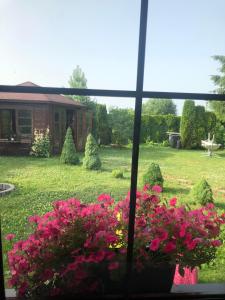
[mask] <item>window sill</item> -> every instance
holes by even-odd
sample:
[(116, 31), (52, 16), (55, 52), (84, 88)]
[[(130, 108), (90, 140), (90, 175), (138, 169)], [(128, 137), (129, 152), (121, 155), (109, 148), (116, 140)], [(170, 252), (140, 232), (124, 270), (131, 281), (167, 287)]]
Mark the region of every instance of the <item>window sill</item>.
[[(214, 299), (224, 299), (225, 295), (225, 283), (208, 283), (206, 284), (184, 285), (173, 285), (171, 293), (166, 294), (156, 293), (158, 294), (133, 295), (129, 298), (132, 299), (168, 299), (209, 299), (207, 300)], [(16, 294), (14, 290), (10, 289), (6, 289), (6, 300), (16, 300)], [(109, 295), (102, 298), (102, 300), (107, 299), (124, 299), (123, 295)], [(92, 297), (96, 300), (97, 298)]]
[(9, 144), (28, 144), (31, 142), (27, 140), (15, 140), (13, 141), (5, 139), (0, 139), (0, 143)]

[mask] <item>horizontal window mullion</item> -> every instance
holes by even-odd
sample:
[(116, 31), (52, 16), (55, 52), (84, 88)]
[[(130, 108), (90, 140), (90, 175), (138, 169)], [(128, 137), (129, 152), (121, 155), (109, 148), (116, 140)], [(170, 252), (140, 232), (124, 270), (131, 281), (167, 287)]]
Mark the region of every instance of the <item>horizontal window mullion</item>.
[(45, 87), (32, 87), (20, 86), (0, 85), (0, 92), (28, 93), (55, 94), (73, 95), (92, 96), (118, 97), (125, 98), (134, 98), (142, 96), (142, 98), (164, 98), (181, 100), (185, 99), (202, 100), (212, 101), (213, 100), (221, 101), (225, 101), (225, 94), (196, 93), (172, 92), (148, 91), (139, 92), (130, 90), (116, 90), (94, 89), (85, 89), (67, 88)]

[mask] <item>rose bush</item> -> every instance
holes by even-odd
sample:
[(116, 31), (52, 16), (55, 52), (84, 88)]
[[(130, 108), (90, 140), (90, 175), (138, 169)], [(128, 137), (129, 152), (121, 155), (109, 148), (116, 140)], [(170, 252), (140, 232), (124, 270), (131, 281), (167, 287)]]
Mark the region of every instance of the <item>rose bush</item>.
[[(53, 210), (42, 216), (33, 216), (29, 218), (29, 222), (33, 228), (33, 233), (25, 240), (17, 241), (7, 255), (11, 274), (9, 284), (17, 289), (19, 296), (28, 298), (45, 297), (64, 294), (69, 291), (71, 295), (91, 293), (103, 293), (109, 282), (124, 279), (129, 211), (129, 193), (124, 199), (116, 203), (109, 195), (103, 194), (98, 197), (98, 204), (82, 204), (78, 199), (70, 199), (66, 201), (56, 201), (53, 205)], [(143, 191), (137, 193), (134, 253), (134, 268), (138, 273), (150, 265), (160, 265), (167, 263), (172, 265), (179, 264), (181, 274), (184, 267), (195, 267), (211, 261), (215, 258), (217, 248), (222, 242), (219, 238), (221, 224), (224, 224), (225, 219), (224, 215), (218, 215), (212, 204), (193, 210), (188, 209), (184, 206), (177, 207), (176, 198), (170, 199), (169, 204), (159, 202), (161, 189), (158, 185), (153, 187), (145, 186)], [(10, 241), (15, 237), (11, 234), (6, 237)]]

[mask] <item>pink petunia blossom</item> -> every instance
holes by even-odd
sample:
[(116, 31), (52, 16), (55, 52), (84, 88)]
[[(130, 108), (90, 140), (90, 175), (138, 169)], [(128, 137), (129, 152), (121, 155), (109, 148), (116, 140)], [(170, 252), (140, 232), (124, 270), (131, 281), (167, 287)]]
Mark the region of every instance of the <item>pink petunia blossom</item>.
[(110, 270), (114, 270), (119, 268), (119, 262), (112, 262), (108, 265), (108, 269)]
[(196, 240), (192, 240), (188, 242), (187, 243), (187, 248), (188, 250), (192, 250), (195, 249), (196, 246), (198, 242)]
[(145, 192), (150, 190), (150, 184), (145, 184), (143, 188), (143, 192), (144, 190)]
[(221, 246), (222, 244), (223, 243), (219, 240), (214, 240), (211, 242), (212, 246), (217, 247)]
[(152, 240), (150, 246), (150, 250), (154, 251), (158, 250), (160, 243), (160, 239), (158, 238), (156, 238)]
[(11, 241), (15, 238), (15, 234), (9, 233), (11, 234), (7, 234), (5, 237), (6, 240)]
[(162, 190), (161, 186), (157, 185), (155, 185), (152, 187), (152, 191), (159, 193), (163, 192), (162, 191)]
[(176, 206), (177, 200), (177, 198), (173, 197), (175, 198), (170, 199), (169, 203), (171, 207), (172, 206)]
[(175, 250), (176, 248), (176, 244), (174, 242), (170, 241), (166, 244), (166, 245), (164, 249), (165, 254), (166, 253), (169, 253)]

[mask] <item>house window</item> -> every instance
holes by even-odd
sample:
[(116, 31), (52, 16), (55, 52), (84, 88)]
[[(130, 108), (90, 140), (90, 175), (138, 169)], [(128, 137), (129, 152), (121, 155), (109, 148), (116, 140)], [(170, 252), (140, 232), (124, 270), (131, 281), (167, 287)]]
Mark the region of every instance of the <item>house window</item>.
[(15, 134), (16, 134), (15, 117), (15, 110), (6, 109), (4, 110), (0, 110), (0, 139), (8, 139), (14, 138)]
[(20, 134), (25, 135), (31, 135), (32, 133), (32, 112), (29, 110), (19, 110), (18, 113), (18, 129), (20, 133)]

